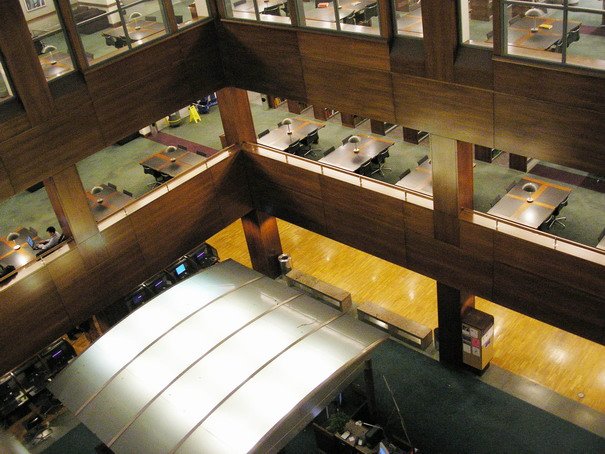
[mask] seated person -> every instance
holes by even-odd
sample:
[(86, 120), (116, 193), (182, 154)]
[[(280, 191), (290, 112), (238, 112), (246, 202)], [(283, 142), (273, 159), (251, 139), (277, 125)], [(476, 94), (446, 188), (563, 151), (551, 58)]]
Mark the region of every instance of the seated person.
[(41, 253), (52, 248), (58, 244), (61, 236), (56, 230), (53, 226), (49, 226), (46, 230), (49, 234), (51, 236), (47, 239), (39, 242), (35, 245), (34, 249), (38, 249), (41, 250)]

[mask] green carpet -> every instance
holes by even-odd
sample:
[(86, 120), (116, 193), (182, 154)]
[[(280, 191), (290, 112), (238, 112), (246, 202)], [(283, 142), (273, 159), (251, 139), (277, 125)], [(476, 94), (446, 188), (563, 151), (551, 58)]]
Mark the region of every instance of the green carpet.
[(47, 448), (41, 452), (45, 454), (95, 454), (95, 447), (102, 443), (87, 427), (82, 424), (80, 424)]

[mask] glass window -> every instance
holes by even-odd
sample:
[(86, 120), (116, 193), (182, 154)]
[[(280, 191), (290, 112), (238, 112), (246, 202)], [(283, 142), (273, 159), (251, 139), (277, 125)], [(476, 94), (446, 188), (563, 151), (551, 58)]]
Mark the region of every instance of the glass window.
[(492, 0), (460, 0), (460, 18), (461, 42), (465, 44), (487, 47), (493, 47), (492, 39), (493, 35), (492, 4)]
[(209, 17), (208, 7), (205, 0), (196, 0), (192, 1), (188, 0), (171, 0), (172, 2), (177, 24), (179, 28), (184, 27), (192, 23), (200, 20)]
[(375, 0), (315, 0), (309, 1), (297, 0), (298, 14), (301, 26), (328, 29), (365, 34), (380, 35), (378, 2)]
[(6, 70), (5, 71), (4, 62), (0, 56), (0, 103), (1, 103), (11, 98), (13, 94), (9, 81)]
[(20, 2), (37, 53), (46, 78), (49, 81), (66, 74), (74, 70), (74, 65), (69, 47), (53, 1), (35, 0)]
[(552, 0), (548, 2), (540, 2), (530, 6), (526, 2), (508, 1), (503, 3), (505, 22), (503, 43), (505, 54), (600, 69), (605, 69), (605, 35), (602, 30), (605, 19), (604, 3), (600, 0)]
[(397, 34), (421, 38), (423, 36), (422, 15), (421, 0), (394, 0), (394, 6)]
[(78, 4), (72, 5), (72, 11), (87, 59), (91, 65), (125, 52), (153, 40), (164, 36), (167, 32), (165, 24), (165, 13), (159, 0), (144, 1), (138, 0), (110, 1), (105, 5), (86, 6)]
[(36, 243), (48, 239), (50, 235), (46, 231), (48, 227), (53, 226), (60, 235), (61, 230), (46, 191), (42, 182), (38, 183), (27, 190), (8, 199), (0, 202), (0, 263), (3, 267), (12, 266), (18, 268), (36, 260), (36, 256), (41, 250), (32, 248), (28, 242), (28, 236)]
[(226, 17), (254, 20), (277, 23), (287, 24), (291, 24), (291, 21), (288, 8), (288, 3), (284, 0), (226, 0), (225, 5)]

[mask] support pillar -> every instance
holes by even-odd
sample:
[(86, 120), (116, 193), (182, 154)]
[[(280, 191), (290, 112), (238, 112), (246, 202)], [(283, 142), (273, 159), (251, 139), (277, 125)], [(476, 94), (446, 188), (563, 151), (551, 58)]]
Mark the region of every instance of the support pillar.
[(217, 99), (227, 145), (238, 144), (245, 142), (256, 142), (256, 135), (247, 92), (246, 90), (230, 87), (221, 89), (217, 93)]
[(254, 269), (272, 278), (278, 277), (281, 273), (277, 258), (282, 252), (282, 248), (278, 230), (276, 218), (258, 210), (253, 210), (242, 218), (243, 227), (253, 268)]
[(367, 406), (369, 415), (373, 421), (377, 413), (376, 412), (376, 406), (375, 389), (373, 372), (372, 361), (371, 359), (364, 361), (364, 376), (365, 390), (367, 401)]
[(452, 365), (458, 366), (462, 365), (462, 314), (470, 307), (474, 307), (475, 303), (474, 296), (464, 291), (449, 286), (437, 281), (438, 327), (439, 325), (439, 356), (440, 362)]

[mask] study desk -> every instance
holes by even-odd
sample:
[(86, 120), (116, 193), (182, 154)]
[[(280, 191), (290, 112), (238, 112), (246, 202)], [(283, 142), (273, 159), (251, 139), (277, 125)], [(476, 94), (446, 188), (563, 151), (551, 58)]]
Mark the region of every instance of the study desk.
[[(286, 2), (283, 0), (268, 0), (270, 1), (258, 0), (258, 9), (261, 14), (265, 9), (265, 8), (284, 5)], [(255, 13), (254, 5), (252, 1), (248, 1), (232, 8), (235, 13), (236, 12)]]
[[(341, 23), (343, 18), (357, 11), (362, 11), (368, 6), (377, 3), (376, 0), (340, 0), (338, 3), (338, 10), (339, 16)], [(310, 8), (303, 11), (306, 20), (336, 23), (336, 21), (333, 2), (330, 2), (326, 8)], [(317, 25), (312, 23), (306, 25), (313, 26)]]
[(28, 245), (26, 240), (27, 236), (31, 236), (36, 243), (41, 241), (36, 231), (30, 228), (20, 228), (15, 232), (19, 233), (19, 237), (16, 241), (17, 244), (21, 246), (18, 250), (12, 249), (16, 242), (7, 240), (6, 237), (0, 237), (0, 263), (4, 266), (13, 265), (16, 269), (22, 267), (28, 263), (36, 260), (36, 254), (40, 251), (35, 251)]
[(103, 191), (96, 194), (93, 194), (89, 192), (86, 193), (89, 206), (93, 214), (95, 221), (99, 222), (105, 218), (119, 210), (134, 200), (132, 197), (107, 185), (102, 184)]
[[(524, 17), (509, 24), (508, 31), (508, 45), (518, 47), (537, 50), (545, 50), (563, 36), (563, 21), (558, 19), (545, 17), (536, 19), (535, 23), (538, 25), (538, 32), (530, 32), (534, 26), (534, 19), (529, 17)], [(568, 23), (568, 37), (569, 31), (580, 27), (582, 23), (577, 21), (570, 20)], [(489, 32), (487, 42), (492, 42), (493, 38), (493, 32)], [(539, 28), (542, 23), (553, 27), (550, 29)]]
[(432, 165), (428, 159), (427, 159), (408, 174), (396, 183), (395, 185), (416, 191), (426, 195), (433, 196), (432, 177)]
[[(155, 34), (160, 33), (165, 31), (165, 27), (163, 23), (151, 21), (139, 20), (136, 21), (136, 28), (135, 25), (135, 20), (128, 22), (126, 28), (131, 41), (138, 41)], [(108, 37), (107, 36), (126, 41), (126, 37), (122, 26), (121, 26), (102, 32), (103, 36)]]
[(290, 127), (292, 134), (287, 134), (288, 126), (284, 125), (272, 130), (267, 134), (257, 140), (257, 143), (263, 145), (284, 151), (293, 143), (299, 140), (305, 139), (308, 135), (325, 126), (324, 124), (311, 120), (302, 120), (298, 118), (293, 118)]
[(354, 153), (355, 144), (347, 142), (334, 150), (334, 151), (320, 159), (319, 162), (337, 167), (349, 171), (354, 172), (369, 161), (374, 158), (394, 144), (395, 143), (384, 139), (378, 138), (363, 134), (356, 134), (362, 141), (358, 144), (359, 152)]
[(160, 173), (173, 177), (205, 161), (206, 158), (198, 154), (177, 148), (176, 150), (172, 151), (165, 150), (154, 154), (139, 163), (144, 167), (147, 167)]
[[(556, 209), (570, 194), (571, 188), (529, 177), (524, 177), (487, 212), (487, 213), (500, 217), (537, 229), (553, 214)], [(537, 190), (532, 194), (533, 202), (527, 202), (527, 198), (531, 194), (523, 190), (523, 186), (528, 183), (532, 183), (536, 186)]]
[[(39, 59), (46, 79), (50, 80), (72, 71), (74, 68), (71, 58), (66, 52), (54, 51), (52, 54), (52, 59), (49, 53), (39, 55)], [(52, 63), (54, 60), (56, 63)]]

